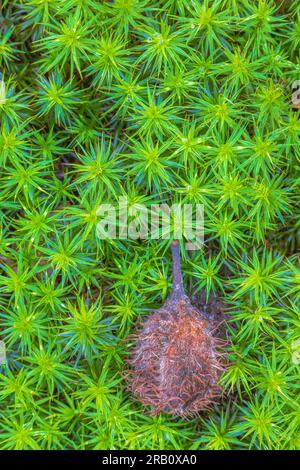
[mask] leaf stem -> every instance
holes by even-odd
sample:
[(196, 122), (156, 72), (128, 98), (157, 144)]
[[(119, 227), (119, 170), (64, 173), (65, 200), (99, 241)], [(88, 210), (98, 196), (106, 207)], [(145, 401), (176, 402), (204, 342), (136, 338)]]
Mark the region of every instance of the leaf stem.
[(173, 288), (172, 293), (177, 294), (184, 295), (183, 282), (181, 268), (180, 244), (178, 240), (174, 240), (171, 245), (172, 256), (173, 266)]

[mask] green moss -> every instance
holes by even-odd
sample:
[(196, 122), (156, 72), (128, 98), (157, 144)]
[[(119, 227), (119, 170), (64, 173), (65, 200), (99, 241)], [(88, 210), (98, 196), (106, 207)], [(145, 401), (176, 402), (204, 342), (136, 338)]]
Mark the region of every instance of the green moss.
[[(232, 0), (105, 1), (87, 0), (1, 0), (0, 8), (0, 337), (6, 348), (6, 361), (0, 367), (1, 449), (299, 449), (299, 351), (300, 347), (299, 242), (299, 113), (292, 110), (292, 83), (299, 78), (299, 2)], [(189, 421), (164, 415), (153, 417), (127, 394), (124, 375), (130, 342), (126, 340), (137, 322), (152, 309), (160, 307), (170, 288), (171, 260), (167, 240), (101, 240), (96, 236), (97, 210), (100, 203), (117, 203), (120, 196), (126, 196), (131, 204), (174, 203), (204, 203), (205, 220), (205, 247), (183, 258), (184, 281), (189, 295), (219, 295), (228, 306), (229, 368), (221, 377), (225, 395), (217, 407)]]

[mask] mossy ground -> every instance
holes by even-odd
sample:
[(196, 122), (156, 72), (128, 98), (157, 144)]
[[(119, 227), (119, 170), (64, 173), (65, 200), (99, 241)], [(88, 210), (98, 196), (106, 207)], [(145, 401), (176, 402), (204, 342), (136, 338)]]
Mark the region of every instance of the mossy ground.
[[(113, 0), (1, 0), (0, 5), (0, 199), (1, 221), (0, 256), (0, 338), (6, 347), (6, 361), (0, 368), (0, 449), (300, 449), (299, 368), (299, 228), (299, 112), (292, 109), (292, 83), (300, 77), (300, 9), (298, 1), (244, 0)], [(153, 417), (130, 397), (124, 379), (129, 346), (127, 339), (140, 318), (162, 305), (171, 285), (171, 259), (166, 240), (101, 240), (96, 236), (97, 210), (100, 203), (114, 202), (126, 195), (131, 204), (171, 203), (204, 203), (205, 221), (205, 247), (191, 254), (184, 254), (183, 267), (185, 287), (190, 296), (218, 295), (227, 308), (230, 366), (222, 378), (223, 400), (210, 411), (189, 421), (164, 415)]]

